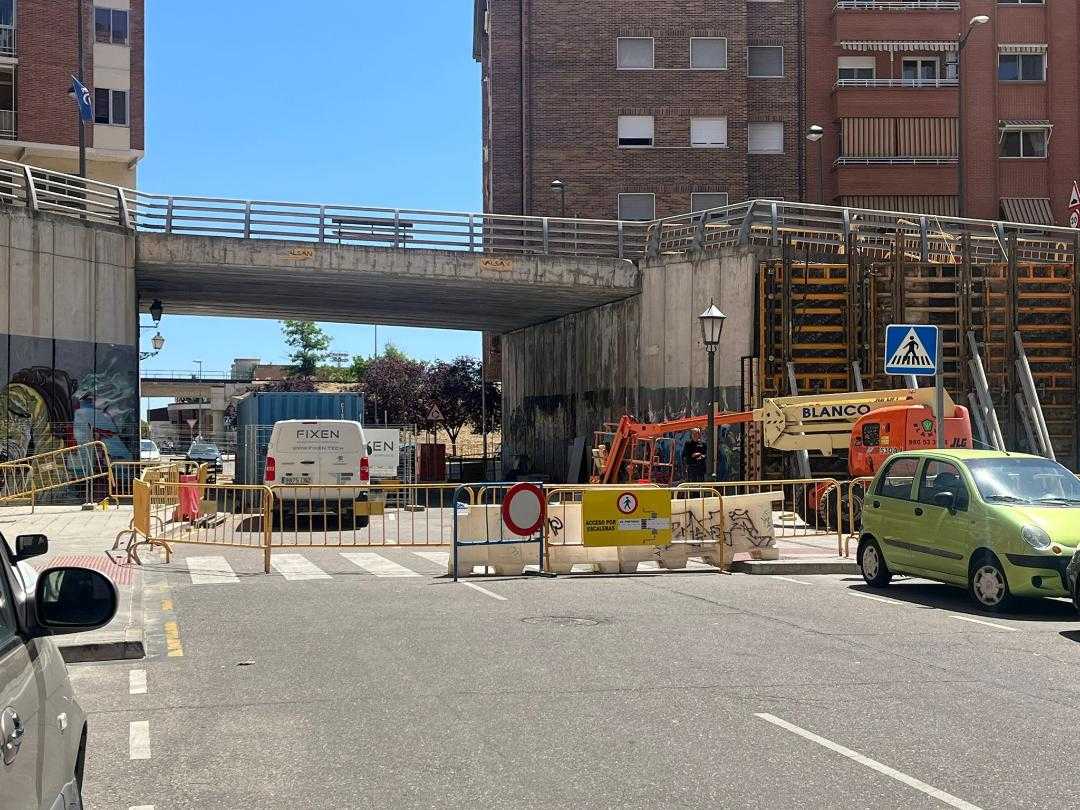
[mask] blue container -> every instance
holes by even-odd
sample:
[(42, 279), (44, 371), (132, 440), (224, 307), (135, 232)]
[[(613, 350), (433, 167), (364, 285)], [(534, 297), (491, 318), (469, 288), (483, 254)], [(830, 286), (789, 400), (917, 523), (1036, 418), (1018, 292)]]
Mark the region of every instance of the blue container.
[(262, 484), (266, 451), (273, 425), (278, 421), (298, 419), (329, 419), (363, 421), (364, 399), (360, 393), (314, 393), (252, 392), (240, 399), (237, 408), (237, 450), (235, 460), (235, 482), (241, 484)]

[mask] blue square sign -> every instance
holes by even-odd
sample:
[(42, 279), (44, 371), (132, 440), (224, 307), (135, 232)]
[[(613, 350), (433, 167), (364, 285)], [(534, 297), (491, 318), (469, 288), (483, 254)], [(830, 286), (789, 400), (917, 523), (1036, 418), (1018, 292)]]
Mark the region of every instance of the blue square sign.
[(939, 354), (939, 329), (935, 326), (912, 324), (893, 324), (887, 326), (885, 345), (885, 373), (892, 375), (932, 376), (936, 374)]

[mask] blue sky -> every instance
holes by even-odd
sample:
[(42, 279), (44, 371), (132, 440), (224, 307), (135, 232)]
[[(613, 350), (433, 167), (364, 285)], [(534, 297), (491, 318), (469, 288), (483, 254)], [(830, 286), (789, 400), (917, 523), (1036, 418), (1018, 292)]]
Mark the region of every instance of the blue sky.
[[(317, 0), (307, 3), (254, 0), (147, 1), (146, 40), (147, 154), (139, 169), (139, 187), (152, 192), (259, 199), (478, 211), (482, 206), (479, 66), (471, 59), (471, 0), (398, 0), (392, 4), (365, 0)], [(161, 324), (167, 347), (144, 368), (183, 369), (202, 359), (205, 369), (225, 369), (234, 357), (259, 356), (267, 362), (283, 362), (287, 356), (278, 321), (171, 316), (167, 313)], [(480, 334), (382, 326), (377, 330), (380, 347), (388, 338), (409, 354), (428, 359), (480, 354)], [(369, 355), (374, 349), (373, 326), (326, 324), (335, 351)], [(153, 332), (143, 331), (144, 351)]]

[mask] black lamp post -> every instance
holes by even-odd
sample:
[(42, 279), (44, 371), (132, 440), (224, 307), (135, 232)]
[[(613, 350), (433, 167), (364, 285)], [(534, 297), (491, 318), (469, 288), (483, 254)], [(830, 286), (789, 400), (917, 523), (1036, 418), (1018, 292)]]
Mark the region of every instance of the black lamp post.
[(155, 298), (149, 309), (149, 312), (155, 324), (156, 324), (160, 321), (163, 314), (163, 305), (161, 301)]
[(560, 194), (561, 214), (560, 213), (561, 218), (566, 218), (565, 191), (565, 183), (560, 179), (554, 179), (550, 185), (551, 189)]
[(817, 160), (818, 204), (823, 204), (822, 145), (824, 130), (821, 126), (814, 124), (809, 127), (806, 137), (808, 141), (812, 142), (817, 144)]
[(715, 353), (720, 340), (726, 316), (711, 301), (709, 308), (699, 316), (703, 343), (708, 355), (708, 372), (709, 406), (707, 428), (707, 479), (713, 482), (716, 478), (716, 453), (715, 426), (714, 422), (716, 402), (715, 381)]
[(966, 176), (964, 139), (965, 139), (966, 108), (963, 85), (963, 52), (968, 40), (975, 28), (989, 22), (990, 18), (985, 15), (977, 15), (970, 20), (967, 30), (958, 40), (957, 61), (958, 113), (958, 212), (960, 217), (966, 217)]

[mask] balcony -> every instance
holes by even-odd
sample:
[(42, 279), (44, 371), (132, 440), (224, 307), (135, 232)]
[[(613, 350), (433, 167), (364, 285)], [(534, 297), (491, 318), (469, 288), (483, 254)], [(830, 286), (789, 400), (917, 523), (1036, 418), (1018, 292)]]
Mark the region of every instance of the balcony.
[(875, 195), (885, 194), (898, 195), (949, 195), (957, 193), (957, 158), (953, 156), (927, 157), (906, 156), (884, 157), (841, 157), (834, 164), (838, 193), (842, 196)]
[(873, 79), (838, 79), (832, 92), (835, 118), (878, 117), (903, 117), (911, 115), (913, 110), (918, 110), (919, 115), (934, 117), (949, 117), (958, 115), (958, 79), (952, 78), (926, 79), (877, 78)]
[(12, 110), (0, 110), (0, 139), (5, 139), (12, 140), (17, 139), (16, 120), (16, 112)]
[(835, 161), (835, 166), (850, 166), (854, 165), (861, 166), (877, 165), (900, 166), (946, 165), (958, 163), (958, 158), (954, 156), (914, 156), (862, 157), (840, 156)]
[(872, 79), (837, 79), (836, 88), (858, 87), (863, 88), (928, 88), (957, 87), (959, 83), (957, 78), (914, 79), (896, 78), (876, 78)]
[(16, 27), (9, 25), (0, 25), (0, 57), (8, 57), (13, 58), (17, 56), (16, 47)]
[(960, 7), (959, 0), (837, 0), (834, 11), (858, 10), (883, 11), (959, 11)]

